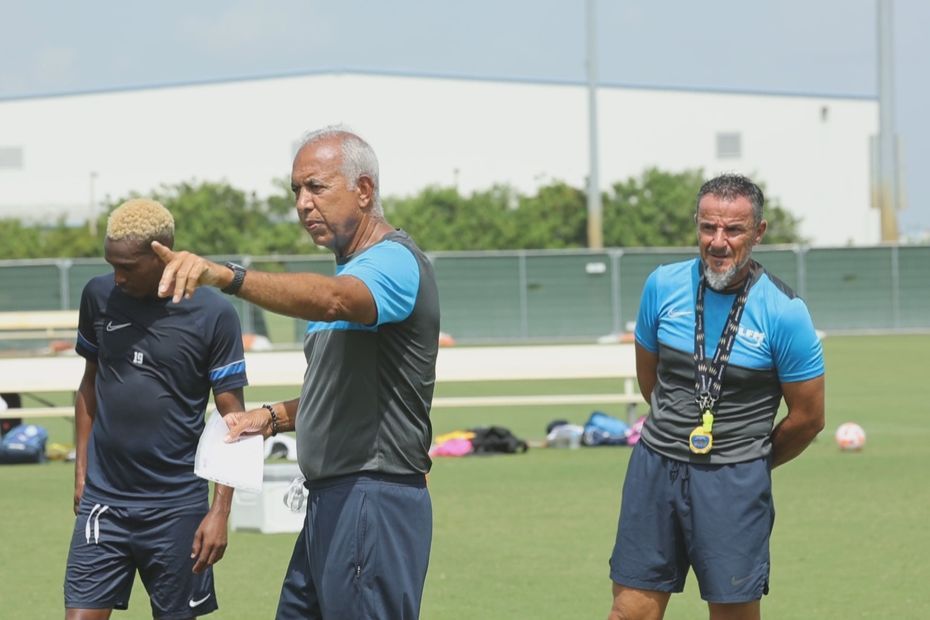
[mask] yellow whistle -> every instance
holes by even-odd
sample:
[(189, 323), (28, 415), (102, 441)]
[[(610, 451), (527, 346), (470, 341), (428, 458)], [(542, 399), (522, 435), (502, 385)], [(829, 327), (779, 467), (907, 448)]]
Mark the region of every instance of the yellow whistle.
[(714, 416), (709, 409), (702, 416), (702, 426), (705, 432), (711, 433), (714, 420)]

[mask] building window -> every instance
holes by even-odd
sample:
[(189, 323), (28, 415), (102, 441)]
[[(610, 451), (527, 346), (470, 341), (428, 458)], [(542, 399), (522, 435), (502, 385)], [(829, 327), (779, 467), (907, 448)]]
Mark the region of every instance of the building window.
[(741, 134), (738, 132), (718, 132), (716, 139), (717, 159), (732, 159), (741, 157)]
[(0, 169), (23, 169), (23, 151), (22, 147), (0, 147)]

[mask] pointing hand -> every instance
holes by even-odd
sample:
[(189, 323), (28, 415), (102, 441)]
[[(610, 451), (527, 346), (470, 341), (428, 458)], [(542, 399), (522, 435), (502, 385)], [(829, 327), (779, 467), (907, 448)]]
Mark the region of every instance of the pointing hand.
[(156, 241), (152, 241), (151, 247), (158, 257), (166, 264), (158, 288), (158, 297), (172, 297), (173, 303), (179, 303), (182, 298), (190, 298), (198, 286), (222, 286), (221, 281), (223, 270), (229, 271), (224, 267), (195, 254), (185, 251), (176, 252)]

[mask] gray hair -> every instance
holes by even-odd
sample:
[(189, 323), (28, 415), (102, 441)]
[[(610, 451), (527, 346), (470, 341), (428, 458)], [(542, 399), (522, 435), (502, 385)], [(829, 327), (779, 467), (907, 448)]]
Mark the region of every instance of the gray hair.
[(355, 189), (359, 178), (364, 176), (370, 178), (373, 184), (373, 201), (372, 214), (383, 218), (383, 210), (380, 196), (379, 169), (378, 161), (375, 153), (371, 146), (348, 127), (342, 124), (325, 126), (310, 132), (305, 135), (298, 151), (312, 144), (328, 138), (338, 138), (342, 156), (341, 173), (349, 185), (349, 189)]
[(704, 183), (698, 192), (696, 204), (696, 213), (703, 196), (712, 195), (725, 200), (731, 201), (739, 197), (745, 197), (752, 204), (754, 225), (758, 226), (762, 222), (763, 216), (764, 195), (761, 189), (747, 177), (738, 174), (728, 173), (713, 178)]

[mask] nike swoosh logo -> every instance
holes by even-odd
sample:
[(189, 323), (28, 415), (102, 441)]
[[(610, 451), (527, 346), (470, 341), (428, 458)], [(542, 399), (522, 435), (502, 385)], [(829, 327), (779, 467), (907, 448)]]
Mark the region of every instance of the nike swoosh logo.
[(118, 331), (116, 330), (122, 329), (126, 327), (131, 326), (131, 322), (124, 323), (120, 324), (114, 324), (110, 320), (106, 326), (106, 331), (109, 332)]
[(753, 577), (754, 576), (750, 574), (740, 579), (736, 579), (735, 576), (731, 576), (730, 582), (732, 587), (737, 587), (741, 585)]
[(207, 594), (206, 596), (201, 599), (197, 600), (190, 599), (189, 603), (189, 608), (194, 608), (198, 606), (208, 600), (211, 596), (211, 594)]
[(687, 316), (694, 313), (690, 310), (670, 310), (667, 314), (668, 318), (672, 319), (680, 317)]

